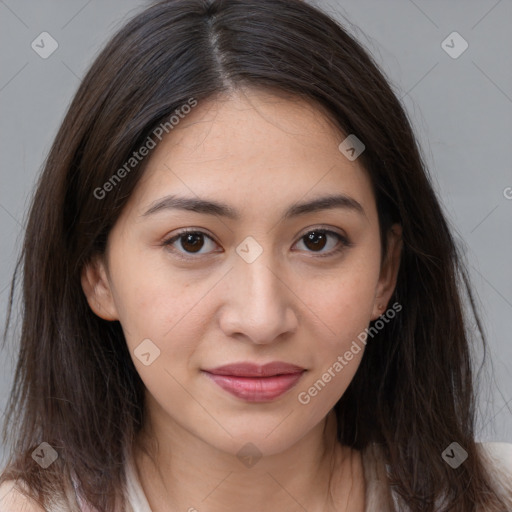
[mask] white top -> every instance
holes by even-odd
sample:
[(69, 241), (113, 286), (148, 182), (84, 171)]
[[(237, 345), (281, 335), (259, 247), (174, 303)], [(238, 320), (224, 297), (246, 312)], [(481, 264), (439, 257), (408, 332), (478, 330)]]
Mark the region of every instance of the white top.
[(133, 460), (130, 456), (126, 465), (127, 500), (133, 510), (131, 512), (152, 512), (139, 480), (135, 466), (134, 465)]
[[(366, 492), (366, 501), (365, 512), (393, 512), (393, 502), (396, 503), (396, 496), (393, 490), (389, 488), (387, 477), (388, 467), (380, 449), (378, 445), (372, 443), (362, 452)], [(488, 442), (490, 443), (476, 443), (484, 458), (484, 463), (488, 470), (493, 483), (500, 494), (512, 496), (512, 443)], [(140, 482), (134, 461), (130, 455), (126, 457), (125, 471), (126, 479), (126, 509), (122, 512), (152, 512)], [(77, 496), (82, 512), (97, 512), (85, 506), (75, 488), (74, 492), (70, 488), (66, 501), (54, 496), (54, 502), (49, 506), (49, 512), (69, 512), (69, 503), (74, 500), (73, 494)], [(13, 508), (4, 508), (8, 505), (4, 501), (15, 482), (9, 481), (2, 484), (0, 495), (0, 511), (9, 511)]]
[[(366, 512), (371, 512), (378, 510), (385, 512), (382, 506), (385, 494), (390, 492), (387, 485), (383, 471), (385, 464), (378, 451), (372, 448), (363, 453), (363, 460), (366, 482)], [(498, 485), (503, 489), (510, 485), (508, 492), (512, 492), (512, 443), (489, 442), (487, 443), (477, 443), (491, 459), (491, 464), (489, 468), (493, 476), (500, 475), (504, 485)], [(127, 488), (127, 500), (133, 512), (152, 512), (137, 475), (137, 472), (132, 459), (128, 458), (126, 466)], [(499, 478), (493, 478), (495, 485)]]

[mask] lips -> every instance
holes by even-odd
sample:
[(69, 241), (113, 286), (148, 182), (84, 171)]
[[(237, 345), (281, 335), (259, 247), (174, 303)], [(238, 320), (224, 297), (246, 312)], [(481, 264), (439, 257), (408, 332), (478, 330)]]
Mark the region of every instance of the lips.
[(246, 362), (226, 365), (203, 371), (212, 381), (224, 390), (241, 399), (251, 402), (266, 402), (274, 400), (296, 385), (306, 370), (299, 366), (281, 362), (272, 362), (261, 366)]

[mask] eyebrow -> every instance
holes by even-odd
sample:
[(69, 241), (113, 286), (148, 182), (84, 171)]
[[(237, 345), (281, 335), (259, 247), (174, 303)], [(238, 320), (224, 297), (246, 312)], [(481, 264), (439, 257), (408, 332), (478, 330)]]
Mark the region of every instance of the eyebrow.
[[(146, 217), (162, 211), (175, 209), (195, 212), (203, 214), (219, 216), (238, 221), (241, 217), (240, 212), (234, 208), (226, 204), (211, 200), (206, 200), (198, 198), (184, 197), (173, 195), (168, 195), (155, 202), (142, 216)], [(352, 197), (343, 194), (320, 197), (311, 201), (293, 204), (285, 211), (282, 217), (282, 221), (298, 216), (325, 210), (339, 208), (352, 211), (366, 217), (366, 212), (360, 203)]]

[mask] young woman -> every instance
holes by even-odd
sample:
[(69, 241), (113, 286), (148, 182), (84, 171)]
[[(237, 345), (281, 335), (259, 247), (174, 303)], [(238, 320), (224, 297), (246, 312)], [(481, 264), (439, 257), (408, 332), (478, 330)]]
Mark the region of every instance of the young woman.
[(13, 449), (0, 481), (1, 512), (82, 510), (148, 512), (305, 511), (512, 511), (511, 445), (476, 444), (472, 320), (463, 306), (466, 295), (481, 335), (467, 274), (430, 181), (404, 110), (370, 56), (334, 20), (300, 0), (166, 0), (148, 8), (123, 27), (98, 57), (77, 92), (51, 150), (32, 203), (20, 265), (23, 269), (23, 318), (18, 365), (3, 438)]

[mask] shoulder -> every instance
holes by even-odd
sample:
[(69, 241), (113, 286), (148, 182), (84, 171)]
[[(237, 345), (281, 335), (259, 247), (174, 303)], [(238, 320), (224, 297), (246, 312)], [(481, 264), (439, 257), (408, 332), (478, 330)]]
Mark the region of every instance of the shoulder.
[(506, 475), (512, 478), (512, 443), (500, 442), (484, 442), (482, 443), (477, 443), (477, 446), (481, 452), (490, 464), (490, 470), (504, 471)]
[(501, 442), (489, 442), (487, 443), (476, 443), (479, 450), (485, 467), (490, 478), (493, 482), (495, 489), (509, 505), (512, 508), (512, 444)]
[(13, 479), (0, 484), (0, 512), (45, 512), (45, 510), (35, 501), (24, 494), (21, 489), (21, 483), (16, 483)]

